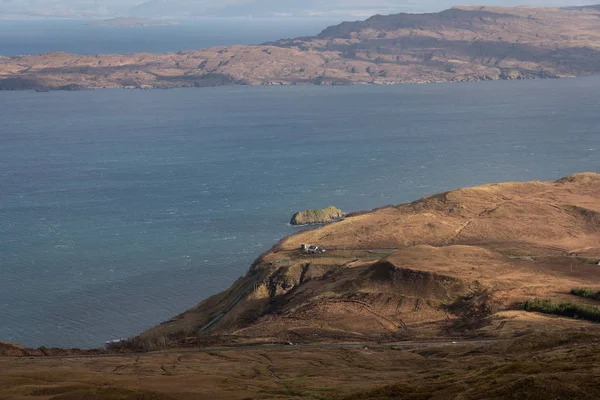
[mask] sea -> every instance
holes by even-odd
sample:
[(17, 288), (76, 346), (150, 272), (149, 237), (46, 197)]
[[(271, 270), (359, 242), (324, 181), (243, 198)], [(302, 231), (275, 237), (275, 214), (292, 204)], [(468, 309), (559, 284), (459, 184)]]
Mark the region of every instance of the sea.
[(600, 172), (600, 76), (579, 79), (385, 86), (367, 85), (323, 87), (228, 87), (158, 90), (108, 90), (40, 93), (30, 91), (0, 92), (0, 339), (29, 346), (100, 347), (105, 341), (133, 336), (180, 313), (227, 287), (246, 272), (256, 256), (298, 229), (288, 225), (294, 211), (334, 205), (350, 212), (416, 200), (420, 197), (465, 186), (504, 181), (553, 180), (580, 171)]
[(142, 52), (155, 53), (162, 53), (219, 46), (259, 44), (283, 38), (291, 38), (315, 35), (328, 26), (338, 24), (341, 20), (326, 18), (189, 18), (177, 20), (180, 25), (168, 26), (118, 27), (102, 26), (92, 26), (98, 20), (75, 20), (63, 19), (41, 20), (0, 20), (0, 56), (13, 56), (55, 52), (64, 52), (89, 55), (102, 54), (118, 54)]

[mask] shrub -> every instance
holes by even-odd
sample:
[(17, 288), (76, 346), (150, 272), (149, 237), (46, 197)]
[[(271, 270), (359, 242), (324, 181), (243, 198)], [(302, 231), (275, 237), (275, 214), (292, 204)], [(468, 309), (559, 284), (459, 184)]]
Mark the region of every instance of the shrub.
[(582, 288), (575, 288), (571, 289), (570, 294), (575, 296), (592, 299), (595, 300), (600, 300), (600, 291), (594, 291), (590, 289)]
[(536, 299), (526, 301), (524, 305), (524, 310), (531, 312), (538, 312), (546, 314), (558, 315), (573, 318), (583, 319), (595, 322), (600, 322), (600, 309), (594, 306), (571, 303), (562, 303), (558, 304), (554, 303), (550, 300), (544, 300)]

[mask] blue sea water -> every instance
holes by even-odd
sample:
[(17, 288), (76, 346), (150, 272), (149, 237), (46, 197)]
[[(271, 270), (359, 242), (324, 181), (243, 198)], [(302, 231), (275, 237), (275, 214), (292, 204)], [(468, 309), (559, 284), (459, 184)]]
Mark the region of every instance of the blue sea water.
[(95, 347), (107, 340), (131, 336), (167, 319), (228, 286), (246, 271), (257, 255), (294, 230), (287, 223), (295, 210), (332, 205), (351, 211), (410, 201), (422, 196), (459, 187), (499, 181), (552, 180), (579, 171), (600, 171), (600, 77), (570, 80), (386, 86), (312, 87), (230, 87), (144, 91), (112, 90), (69, 92), (0, 92), (0, 339), (29, 345)]
[(315, 35), (328, 26), (339, 23), (339, 20), (316, 18), (311, 19), (225, 18), (195, 18), (181, 20), (178, 26), (115, 27), (89, 26), (92, 21), (80, 20), (62, 20), (0, 21), (0, 55), (9, 56), (32, 54), (60, 51), (80, 54), (119, 53), (132, 53), (139, 52), (162, 53), (219, 46), (258, 44), (283, 38)]

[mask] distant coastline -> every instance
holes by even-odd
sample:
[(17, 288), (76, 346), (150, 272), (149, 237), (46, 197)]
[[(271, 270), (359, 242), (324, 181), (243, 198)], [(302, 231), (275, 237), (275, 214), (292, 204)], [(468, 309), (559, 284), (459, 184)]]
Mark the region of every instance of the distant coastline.
[(86, 24), (90, 26), (103, 27), (141, 27), (172, 26), (176, 26), (181, 24), (175, 21), (168, 21), (149, 19), (133, 17), (116, 17), (118, 18), (113, 18), (102, 21), (93, 22)]
[[(29, 89), (70, 90), (112, 88), (137, 88), (142, 89), (236, 85), (317, 85), (388, 84), (539, 79), (599, 75), (600, 68), (600, 10), (596, 8), (565, 9), (545, 7), (456, 7), (439, 13), (417, 14), (376, 15), (364, 21), (347, 22), (327, 28), (315, 36), (280, 40), (259, 45), (238, 45), (162, 54), (106, 54), (91, 56), (62, 53), (50, 53), (33, 56), (0, 57), (0, 90), (25, 90)], [(154, 26), (172, 22), (122, 18), (103, 22), (107, 26)], [(565, 35), (565, 31), (582, 34)]]

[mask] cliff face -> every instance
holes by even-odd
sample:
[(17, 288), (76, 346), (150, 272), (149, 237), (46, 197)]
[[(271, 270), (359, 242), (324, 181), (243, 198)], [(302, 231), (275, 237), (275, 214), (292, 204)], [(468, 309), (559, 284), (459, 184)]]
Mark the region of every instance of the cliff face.
[(4, 357), (11, 356), (11, 357), (18, 356), (22, 356), (27, 355), (27, 349), (22, 346), (10, 343), (2, 342), (0, 342), (0, 357)]
[(340, 218), (345, 217), (343, 211), (333, 206), (330, 206), (322, 209), (308, 210), (304, 210), (295, 214), (292, 218), (290, 222), (291, 225), (297, 225), (318, 224), (330, 222)]
[(373, 17), (361, 22), (348, 22), (326, 29), (316, 37), (282, 40), (259, 46), (237, 46), (185, 51), (161, 55), (145, 54), (84, 56), (60, 53), (0, 58), (0, 89), (74, 89), (116, 87), (135, 88), (164, 88), (186, 86), (209, 86), (233, 84), (265, 85), (374, 83), (378, 84), (470, 81), (564, 77), (598, 74), (600, 70), (600, 8), (591, 6), (579, 8), (515, 7), (462, 7), (431, 14), (402, 14)]
[[(348, 216), (343, 220), (287, 237), (256, 261), (247, 274), (227, 290), (165, 323), (142, 334), (136, 344), (142, 348), (196, 345), (225, 336), (228, 344), (250, 340), (292, 341), (349, 340), (397, 340), (401, 338), (428, 338), (451, 335), (472, 334), (495, 337), (524, 329), (554, 329), (553, 325), (516, 311), (509, 322), (504, 316), (527, 299), (543, 298), (559, 301), (578, 301), (567, 294), (574, 287), (600, 288), (597, 274), (600, 255), (600, 174), (584, 172), (553, 182), (505, 183), (461, 189), (424, 198), (415, 202)], [(302, 242), (327, 247), (327, 253), (312, 255), (300, 251)]]

